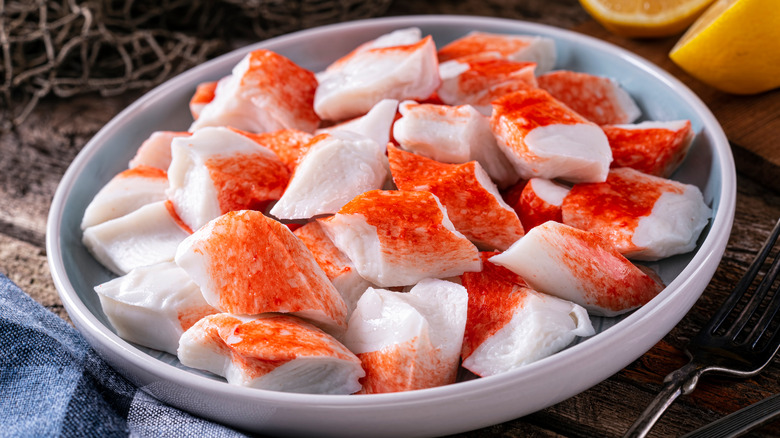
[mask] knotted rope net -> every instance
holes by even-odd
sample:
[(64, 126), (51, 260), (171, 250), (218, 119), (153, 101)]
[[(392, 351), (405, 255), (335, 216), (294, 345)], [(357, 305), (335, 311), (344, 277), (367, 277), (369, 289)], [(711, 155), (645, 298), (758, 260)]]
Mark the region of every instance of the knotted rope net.
[(105, 96), (114, 95), (133, 89), (148, 89), (181, 72), (229, 49), (238, 41), (254, 41), (305, 28), (380, 15), (389, 7), (391, 0), (60, 0), (0, 0), (0, 102), (5, 120), (20, 124), (43, 97), (50, 95), (65, 97), (88, 92), (98, 92)]

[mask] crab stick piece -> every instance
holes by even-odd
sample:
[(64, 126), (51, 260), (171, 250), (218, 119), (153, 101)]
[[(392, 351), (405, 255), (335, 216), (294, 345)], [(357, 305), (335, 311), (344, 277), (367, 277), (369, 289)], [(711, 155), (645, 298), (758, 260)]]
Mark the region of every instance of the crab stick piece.
[(558, 222), (563, 222), (562, 213), (562, 206), (563, 200), (569, 191), (568, 187), (562, 185), (549, 180), (538, 178), (532, 178), (524, 187), (519, 197), (518, 202), (514, 207), (518, 214), (525, 230), (529, 230), (550, 220)]
[(82, 230), (88, 227), (102, 223), (108, 220), (118, 218), (152, 202), (162, 201), (166, 199), (165, 192), (168, 186), (167, 172), (156, 168), (144, 166), (139, 166), (119, 173), (106, 184), (95, 196), (85, 210), (81, 225)]
[(171, 144), (173, 139), (177, 137), (184, 137), (192, 134), (188, 132), (168, 131), (155, 131), (141, 144), (134, 157), (130, 160), (128, 168), (132, 168), (140, 166), (148, 166), (167, 171), (171, 161)]
[(168, 174), (170, 185), (166, 194), (172, 202), (176, 212), (192, 230), (196, 230), (209, 221), (229, 211), (245, 209), (263, 210), (268, 203), (281, 197), (288, 183), (290, 174), (286, 165), (269, 149), (262, 147), (252, 140), (229, 129), (218, 127), (208, 127), (196, 131), (192, 136), (176, 138), (172, 144), (172, 161)]
[(455, 229), (437, 198), (429, 192), (393, 191), (374, 190), (360, 195), (345, 205), (336, 215), (320, 220), (326, 232), (337, 247), (349, 257), (362, 277), (381, 287), (403, 286), (412, 285), (425, 278), (445, 278), (459, 275), (464, 272), (479, 270), (481, 265), (477, 248)]
[(273, 131), (281, 129), (296, 129), (307, 132), (314, 132), (320, 121), (313, 109), (314, 94), (317, 87), (317, 80), (314, 73), (297, 65), (288, 59), (271, 51), (260, 49), (247, 54), (234, 68), (231, 75), (218, 81), (213, 100), (204, 106), (188, 131), (194, 131), (207, 126), (229, 126), (239, 129), (256, 133)]
[(395, 183), (400, 190), (428, 191), (434, 194), (446, 209), (448, 217), (452, 222), (455, 228), (476, 245), (483, 248), (505, 250), (524, 234), (523, 226), (515, 211), (504, 202), (496, 186), (478, 163), (473, 161), (462, 164), (445, 164), (408, 152), (403, 151), (393, 146), (388, 146), (388, 153), (391, 171)]
[(454, 383), (456, 377), (467, 316), (468, 294), (462, 286), (448, 281), (433, 279), (420, 280), (408, 293), (369, 288), (361, 298), (350, 320), (344, 343), (361, 361), (367, 375), (361, 381), (363, 394), (386, 393), (428, 388)]
[(287, 167), (291, 175), (300, 161), (309, 149), (311, 139), (315, 136), (305, 132), (293, 129), (286, 129), (257, 134), (232, 128), (228, 128), (251, 139), (260, 145), (274, 152)]
[(360, 389), (359, 379), (365, 375), (358, 358), (334, 338), (314, 326), (296, 318), (286, 315), (237, 316), (225, 313), (205, 317), (184, 333), (180, 340), (178, 351), (179, 361), (186, 366), (204, 370), (225, 377), (229, 384), (253, 388), (296, 393), (329, 394), (352, 394)]
[(606, 179), (612, 157), (611, 151), (606, 136), (599, 126), (587, 120), (552, 97), (548, 92), (538, 89), (516, 91), (494, 102), (491, 126), (499, 144), (523, 179), (538, 177), (549, 179), (561, 178), (570, 182), (600, 182)]
[(322, 75), (329, 71), (336, 71), (342, 68), (345, 63), (360, 53), (376, 49), (399, 46), (411, 45), (419, 42), (422, 38), (422, 31), (416, 27), (410, 27), (396, 30), (380, 36), (373, 40), (362, 43), (348, 54), (337, 60), (328, 66), (325, 72), (318, 73), (318, 76)]
[(368, 137), (374, 140), (378, 145), (386, 145), (390, 140), (392, 127), (397, 115), (398, 101), (394, 99), (384, 99), (373, 106), (371, 110), (363, 116), (326, 128), (319, 129), (316, 133), (329, 133), (337, 130), (354, 132)]
[(584, 73), (565, 70), (560, 70), (547, 73), (538, 77), (538, 86), (547, 91), (554, 97), (587, 119), (599, 125), (612, 124), (621, 124), (633, 122), (641, 115), (641, 111), (628, 93), (613, 79)]
[(519, 177), (513, 166), (499, 148), (491, 129), (489, 119), (468, 105), (454, 106), (431, 104), (420, 104), (413, 101), (405, 101), (400, 104), (399, 109), (402, 116), (393, 126), (393, 137), (406, 150), (440, 162), (458, 164), (474, 160), (478, 161), (495, 183), (501, 188), (514, 183)]
[(176, 251), (175, 260), (201, 289), (204, 297), (209, 304), (223, 312), (242, 314), (256, 314), (268, 312), (290, 313), (309, 320), (328, 331), (337, 334), (346, 327), (347, 307), (342, 297), (319, 266), (311, 252), (287, 227), (257, 211), (246, 210), (230, 212), (212, 221), (182, 242)]
[(119, 336), (128, 341), (151, 348), (176, 355), (181, 335), (199, 320), (208, 315), (218, 313), (216, 309), (206, 303), (198, 287), (181, 268), (171, 261), (132, 269), (125, 275), (101, 284), (94, 288), (100, 300), (103, 311)]
[(135, 268), (173, 260), (177, 247), (189, 234), (169, 206), (167, 201), (158, 201), (141, 207), (123, 216), (86, 228), (83, 233), (83, 243), (99, 262), (117, 275), (124, 275)]
[(647, 121), (636, 124), (607, 125), (602, 127), (608, 139), (613, 155), (613, 161), (610, 167), (629, 167), (651, 175), (667, 178), (675, 171), (686, 157), (694, 136), (690, 121), (686, 120), (678, 120), (665, 122)]
[(462, 285), (468, 290), (468, 315), (462, 350), (463, 367), (482, 377), (499, 374), (549, 356), (563, 349), (578, 336), (584, 337), (596, 334), (585, 309), (575, 303), (534, 291), (518, 276), (504, 267), (493, 264), (487, 259), (497, 253), (483, 253), (483, 271), (464, 273), (461, 277)]
[(327, 235), (318, 221), (312, 221), (292, 231), (301, 240), (312, 253), (316, 261), (339, 292), (347, 305), (349, 316), (355, 308), (357, 302), (367, 288), (373, 286), (360, 276), (349, 258), (337, 248)]
[(533, 62), (537, 64), (537, 74), (545, 73), (554, 67), (556, 60), (556, 52), (554, 40), (545, 37), (488, 33), (474, 31), (442, 47), (438, 52), (438, 58), (441, 63), (456, 59), (460, 60), (483, 59), (506, 59), (512, 61), (518, 61)]
[(488, 59), (486, 60), (453, 60), (440, 64), (440, 75), (442, 79), (442, 83), (437, 92), (438, 97), (443, 103), (451, 105), (470, 104), (483, 114), (489, 116), (492, 110), (491, 103), (498, 98), (518, 90), (538, 87), (535, 75), (536, 63), (526, 62), (516, 62), (503, 59)]
[(366, 114), (371, 108), (383, 99), (394, 99), (399, 101), (408, 99), (417, 100), (425, 99), (433, 94), (440, 84), (435, 45), (431, 37), (427, 36), (416, 43), (397, 46), (373, 48), (352, 53), (318, 75), (319, 82), (314, 101), (314, 109), (322, 119), (337, 121), (349, 119)]
[(701, 232), (707, 224), (711, 215), (711, 209), (703, 202), (703, 196), (698, 187), (642, 173), (631, 168), (618, 168), (611, 171), (605, 183), (575, 184), (562, 203), (563, 222), (570, 226), (600, 234), (627, 258), (638, 260), (655, 260), (692, 251)]
[(207, 104), (213, 101), (218, 82), (219, 81), (211, 81), (199, 84), (196, 86), (196, 90), (189, 102), (189, 108), (192, 116), (195, 120), (199, 117), (200, 113)]
[(597, 234), (581, 230), (553, 221), (549, 221), (532, 229), (506, 251), (490, 258), (490, 262), (507, 268), (522, 277), (533, 290), (576, 303), (593, 315), (614, 316), (630, 311), (647, 303), (662, 290), (663, 286), (624, 257), (605, 239)]
[(299, 163), (284, 193), (276, 204), (270, 209), (270, 214), (280, 219), (306, 219), (325, 214), (333, 214), (356, 196), (367, 191), (382, 188), (387, 175), (385, 145), (380, 145), (368, 137), (346, 131), (335, 131), (330, 134), (320, 134), (312, 139), (309, 150)]

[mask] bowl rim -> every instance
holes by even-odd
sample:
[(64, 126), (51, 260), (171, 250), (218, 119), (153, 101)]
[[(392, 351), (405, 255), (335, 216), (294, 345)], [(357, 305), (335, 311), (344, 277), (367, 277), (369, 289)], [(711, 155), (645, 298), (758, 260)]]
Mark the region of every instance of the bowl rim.
[[(402, 403), (429, 403), (438, 399), (496, 390), (532, 378), (542, 372), (561, 371), (574, 366), (587, 348), (614, 348), (631, 340), (625, 330), (614, 330), (619, 327), (634, 326), (651, 331), (650, 322), (655, 318), (661, 318), (674, 302), (674, 294), (688, 285), (695, 274), (709, 269), (708, 282), (722, 256), (732, 227), (736, 201), (736, 173), (733, 158), (723, 129), (705, 104), (683, 83), (648, 60), (615, 45), (571, 30), (513, 19), (456, 15), (410, 15), (359, 20), (322, 26), (295, 32), (248, 45), (215, 58), (178, 75), (147, 92), (109, 121), (84, 147), (69, 166), (57, 188), (51, 205), (47, 223), (46, 248), (48, 261), (55, 286), (73, 323), (87, 338), (99, 343), (101, 348), (120, 356), (131, 365), (144, 370), (156, 378), (186, 387), (197, 385), (200, 391), (224, 395), (247, 401), (259, 401), (308, 407), (339, 406), (347, 407), (395, 405)], [(649, 303), (633, 312), (612, 328), (561, 352), (523, 367), (497, 375), (440, 387), (396, 393), (364, 395), (357, 397), (339, 395), (297, 394), (240, 387), (189, 372), (151, 357), (118, 336), (102, 324), (80, 299), (67, 275), (63, 254), (59, 251), (60, 233), (65, 207), (74, 187), (75, 179), (105, 142), (129, 115), (145, 105), (173, 82), (199, 76), (219, 65), (241, 57), (250, 50), (278, 44), (288, 44), (320, 34), (347, 28), (367, 28), (378, 24), (393, 25), (398, 28), (416, 25), (512, 25), (526, 33), (542, 34), (580, 43), (623, 59), (650, 73), (686, 100), (702, 122), (701, 132), (707, 132), (712, 138), (713, 163), (719, 164), (721, 173), (720, 195), (711, 201), (718, 208), (711, 220), (707, 237), (682, 271), (664, 290)], [(598, 382), (591, 382), (583, 390)], [(698, 299), (698, 294), (688, 308)]]

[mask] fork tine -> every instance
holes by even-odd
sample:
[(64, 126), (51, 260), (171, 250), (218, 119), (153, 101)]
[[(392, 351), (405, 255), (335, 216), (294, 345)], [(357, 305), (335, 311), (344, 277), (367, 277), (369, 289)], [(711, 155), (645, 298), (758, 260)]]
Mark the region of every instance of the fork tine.
[[(780, 282), (774, 281), (778, 284), (773, 293), (772, 299), (759, 319), (750, 334), (748, 339), (754, 339), (751, 347), (755, 349), (762, 337), (770, 327), (770, 325), (780, 309)], [(780, 327), (776, 327), (773, 336), (767, 345), (771, 345), (780, 342), (778, 338), (780, 335)], [(775, 280), (779, 277), (775, 274)]]
[[(738, 319), (739, 323), (730, 328), (726, 335), (731, 336), (734, 340), (750, 320), (752, 314), (756, 312), (763, 301), (769, 292), (780, 271), (780, 256), (776, 256), (771, 266), (764, 276), (751, 299), (739, 315)], [(756, 324), (756, 328), (760, 327), (760, 324)]]
[(750, 265), (748, 270), (740, 280), (735, 288), (718, 311), (712, 317), (702, 332), (713, 333), (718, 330), (725, 321), (728, 316), (734, 309), (743, 295), (745, 294), (761, 268), (772, 249), (780, 234), (780, 220), (778, 220), (768, 238), (765, 242), (759, 253)]

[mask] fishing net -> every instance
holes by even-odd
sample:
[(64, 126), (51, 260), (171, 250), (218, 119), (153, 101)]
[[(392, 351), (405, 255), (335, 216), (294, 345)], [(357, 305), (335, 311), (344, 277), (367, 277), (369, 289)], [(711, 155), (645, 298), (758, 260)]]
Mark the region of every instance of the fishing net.
[(41, 98), (50, 95), (65, 97), (87, 92), (98, 92), (105, 96), (114, 95), (133, 89), (147, 89), (160, 83), (176, 74), (234, 47), (237, 42), (258, 40), (305, 28), (380, 15), (389, 7), (391, 0), (53, 0), (0, 0), (0, 103), (6, 119), (20, 124)]

